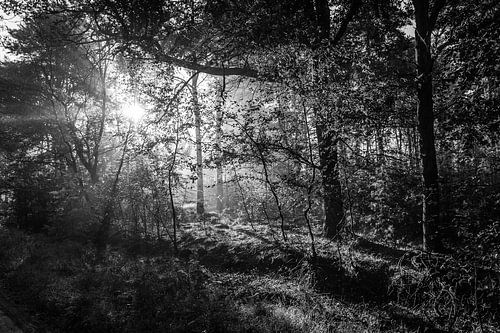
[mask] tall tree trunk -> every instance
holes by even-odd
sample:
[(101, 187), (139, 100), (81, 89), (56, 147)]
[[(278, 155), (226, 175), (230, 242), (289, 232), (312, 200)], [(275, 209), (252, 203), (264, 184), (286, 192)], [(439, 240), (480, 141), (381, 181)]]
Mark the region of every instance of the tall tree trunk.
[[(327, 125), (335, 125), (324, 113), (321, 106), (316, 105), (314, 109), (316, 120), (316, 129), (323, 189), (323, 200), (325, 216), (323, 226), (324, 236), (328, 238), (339, 237), (343, 226), (344, 217), (341, 186), (338, 169), (338, 134), (337, 129)], [(313, 44), (313, 51), (318, 52), (321, 47), (324, 43), (330, 43), (330, 23), (331, 23), (329, 6), (327, 0), (315, 0), (309, 4), (315, 9), (310, 11), (315, 13), (312, 19), (316, 25), (316, 33), (315, 40)], [(329, 84), (327, 75), (319, 71), (320, 58), (316, 54), (313, 69), (316, 80), (325, 86)], [(334, 44), (338, 43), (340, 36), (344, 33), (339, 31), (332, 42)]]
[[(312, 176), (310, 180), (309, 184), (307, 188), (307, 205), (303, 212), (304, 217), (308, 228), (309, 235), (311, 242), (311, 250), (312, 258), (316, 259), (317, 254), (315, 246), (315, 240), (310, 218), (309, 217), (309, 213), (312, 208), (312, 195), (315, 184), (316, 176), (316, 169), (313, 165), (311, 169)], [(308, 120), (308, 114), (307, 109), (304, 104), (303, 113), (304, 111), (304, 122), (307, 141), (309, 153), (309, 160), (312, 165), (314, 164), (314, 158), (313, 149), (310, 132)]]
[(422, 165), (423, 191), (423, 214), (422, 218), (423, 226), (423, 247), (425, 251), (441, 251), (441, 236), (439, 232), (440, 216), (440, 191), (438, 179), (438, 170), (436, 156), (434, 129), (432, 74), (433, 61), (431, 57), (431, 35), (433, 22), (431, 22), (429, 7), (429, 0), (413, 0), (416, 26), (415, 33), (416, 62), (417, 66), (417, 90), (418, 106), (417, 110), (418, 120), (418, 129), (420, 136), (420, 153)]
[(407, 145), (408, 165), (409, 169), (412, 171), (414, 167), (414, 165), (413, 160), (414, 162), (413, 153), (413, 138), (411, 132), (411, 128), (407, 126), (406, 131)]
[(197, 72), (192, 79), (192, 94), (193, 110), (195, 121), (195, 133), (196, 155), (196, 162), (197, 184), (197, 214), (200, 215), (204, 214), (204, 193), (203, 170), (202, 141), (201, 134), (201, 123), (202, 125), (200, 107), (198, 97), (198, 78), (199, 76)]
[(217, 211), (220, 215), (223, 210), (223, 200), (224, 196), (223, 185), (223, 178), (222, 155), (222, 128), (223, 116), (222, 109), (224, 105), (225, 89), (225, 78), (223, 78), (223, 82), (220, 88), (220, 98), (219, 102), (216, 107), (216, 152), (217, 156), (216, 161), (216, 201), (217, 199), (216, 206)]
[(343, 225), (344, 217), (342, 194), (338, 168), (338, 140), (337, 136), (332, 129), (327, 128), (322, 124), (317, 124), (316, 129), (318, 140), (320, 164), (322, 175), (323, 195), (325, 218), (323, 228), (325, 237), (329, 238), (340, 237)]
[(220, 215), (223, 211), (224, 207), (224, 196), (223, 183), (224, 185), (223, 178), (223, 171), (222, 164), (219, 160), (216, 165), (216, 197), (217, 195), (216, 208), (217, 211)]
[(175, 206), (173, 191), (173, 174), (176, 163), (177, 153), (178, 155), (179, 141), (179, 124), (176, 124), (176, 138), (174, 151), (172, 160), (168, 170), (168, 190), (170, 205), (172, 212), (172, 224), (173, 230), (171, 238), (173, 243), (174, 251), (177, 255), (178, 252), (177, 231), (177, 223), (178, 225), (177, 216), (177, 212)]
[(402, 145), (403, 139), (403, 135), (401, 129), (401, 127), (397, 127), (395, 130), (395, 134), (397, 143), (397, 154), (398, 158), (400, 158), (404, 155), (403, 152), (403, 143)]
[(94, 149), (90, 158), (91, 164), (90, 162), (91, 168), (89, 169), (91, 181), (92, 184), (97, 184), (99, 180), (98, 166), (99, 162), (99, 150), (102, 139), (104, 132), (105, 125), (107, 112), (107, 103), (108, 97), (106, 85), (107, 73), (107, 64), (105, 60), (102, 66), (103, 67), (99, 67), (99, 74), (101, 82), (102, 87), (101, 88), (102, 99), (100, 120), (99, 121), (99, 130), (97, 135), (95, 139), (95, 144)]

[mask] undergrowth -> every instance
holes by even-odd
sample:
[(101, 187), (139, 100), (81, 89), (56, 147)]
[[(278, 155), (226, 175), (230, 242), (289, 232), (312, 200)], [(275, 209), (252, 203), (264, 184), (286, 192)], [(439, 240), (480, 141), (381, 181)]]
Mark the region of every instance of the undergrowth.
[[(0, 280), (11, 301), (29, 316), (37, 332), (422, 332), (430, 330), (448, 332), (494, 332), (499, 326), (499, 280), (493, 271), (454, 261), (449, 257), (385, 248), (379, 245), (360, 242), (335, 244), (320, 238), (317, 245), (319, 257), (312, 258), (306, 254), (307, 241), (284, 245), (260, 236), (264, 233), (227, 221), (203, 227), (193, 223), (185, 227), (181, 239), (181, 251), (175, 256), (171, 247), (150, 243), (132, 244), (127, 239), (108, 248), (103, 258), (98, 259), (92, 243), (51, 237), (41, 234), (31, 235), (15, 230), (2, 229), (0, 236)], [(290, 238), (298, 240), (302, 237), (297, 232)]]

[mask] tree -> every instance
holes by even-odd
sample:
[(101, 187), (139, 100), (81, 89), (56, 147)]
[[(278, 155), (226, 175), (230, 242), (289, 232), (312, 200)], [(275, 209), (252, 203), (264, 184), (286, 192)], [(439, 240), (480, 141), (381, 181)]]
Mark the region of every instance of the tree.
[(33, 67), (29, 65), (16, 63), (5, 63), (0, 66), (1, 70), (0, 80), (0, 196), (5, 204), (2, 208), (2, 217), (13, 218), (9, 221), (18, 227), (28, 231), (41, 232), (51, 221), (51, 214), (54, 207), (54, 197), (49, 194), (53, 191), (58, 191), (61, 187), (61, 172), (64, 166), (56, 149), (51, 134), (54, 130), (54, 123), (44, 117), (43, 108), (46, 104), (34, 74)]
[(225, 86), (226, 84), (225, 77), (222, 77), (222, 82), (217, 84), (216, 94), (218, 95), (215, 107), (215, 144), (216, 158), (215, 162), (216, 168), (216, 208), (218, 213), (221, 214), (224, 208), (223, 206), (224, 202), (223, 179), (223, 152), (222, 147), (223, 125), (223, 110), (225, 102), (226, 89)]
[(24, 25), (11, 33), (16, 40), (10, 47), (32, 64), (45, 99), (48, 100), (47, 115), (55, 120), (57, 131), (54, 135), (64, 152), (68, 166), (79, 180), (82, 189), (86, 180), (80, 171), (81, 166), (86, 171), (90, 185), (99, 182), (99, 165), (103, 138), (110, 111), (110, 97), (107, 92), (109, 71), (108, 67), (112, 49), (109, 44), (101, 42), (80, 43), (79, 39), (86, 38), (81, 17), (70, 22), (64, 14), (44, 14), (25, 18)]
[(191, 88), (192, 98), (192, 103), (195, 126), (196, 167), (197, 184), (197, 188), (196, 211), (199, 216), (203, 215), (205, 211), (204, 204), (204, 190), (203, 167), (202, 132), (201, 134), (202, 123), (200, 105), (198, 97), (198, 82), (199, 74), (195, 73), (192, 78)]
[[(345, 220), (343, 191), (339, 167), (346, 141), (342, 136), (349, 125), (345, 118), (350, 112), (352, 101), (368, 101), (364, 108), (356, 107), (357, 119), (372, 123), (366, 127), (366, 153), (370, 155), (372, 141), (376, 140), (378, 164), (381, 168), (388, 163), (386, 159), (389, 130), (387, 124), (395, 113), (399, 83), (388, 89), (388, 75), (378, 80), (365, 73), (386, 73), (391, 66), (385, 63), (385, 70), (377, 61), (397, 58), (395, 47), (389, 52), (383, 49), (392, 47), (387, 36), (404, 25), (404, 12), (398, 1), (356, 0), (333, 2), (324, 0), (290, 1), (285, 5), (279, 0), (173, 1), (157, 0), (146, 3), (130, 3), (120, 0), (107, 0), (96, 3), (92, 1), (59, 3), (48, 1), (47, 7), (66, 14), (60, 19), (67, 22), (70, 17), (83, 17), (80, 25), (92, 28), (95, 33), (90, 40), (98, 36), (118, 42), (123, 55), (140, 61), (151, 60), (173, 67), (183, 67), (196, 73), (190, 80), (195, 120), (196, 134), (198, 190), (197, 213), (203, 212), (202, 183), (201, 121), (197, 97), (198, 73), (223, 76), (238, 75), (263, 81), (276, 83), (277, 89), (289, 88), (304, 99), (307, 107), (312, 109), (322, 183), (325, 213), (324, 234), (332, 239), (340, 234)], [(423, 187), (423, 243), (426, 250), (435, 251), (440, 249), (440, 190), (434, 126), (433, 55), (433, 34), (440, 12), (452, 6), (443, 1), (421, 1), (413, 0), (413, 12), (416, 25), (415, 42), (417, 69), (416, 89), (418, 102), (417, 112)], [(73, 138), (74, 143), (71, 149), (84, 167), (92, 174), (98, 159), (91, 153), (91, 160), (81, 148), (88, 143)], [(360, 60), (354, 57), (370, 49), (373, 54)], [(413, 145), (412, 133), (407, 133), (409, 147)], [(401, 144), (401, 133), (396, 133), (396, 140)], [(357, 85), (351, 89), (342, 85)]]
[(423, 235), (423, 249), (429, 251), (442, 251), (442, 237), (439, 231), (440, 225), (440, 192), (438, 170), (436, 155), (434, 125), (433, 94), (432, 76), (433, 70), (433, 62), (431, 44), (431, 36), (438, 16), (446, 1), (437, 1), (431, 9), (429, 0), (413, 0), (416, 27), (415, 32), (415, 41), (417, 72), (417, 91), (418, 105), (417, 109), (418, 121), (418, 128), (420, 136), (420, 152), (422, 164), (423, 192), (423, 213), (422, 217)]
[[(125, 2), (117, 0), (106, 0), (90, 6), (95, 21), (101, 32), (122, 42), (131, 54), (141, 57), (151, 57), (158, 61), (213, 75), (240, 75), (250, 77), (277, 80), (281, 74), (266, 70), (266, 66), (273, 67), (272, 61), (263, 67), (257, 64), (267, 53), (262, 54), (264, 49), (277, 45), (289, 45), (299, 42), (313, 51), (316, 64), (314, 70), (320, 83), (320, 91), (329, 85), (328, 73), (319, 74), (319, 63), (327, 60), (319, 55), (338, 46), (350, 23), (359, 9), (362, 2), (355, 0), (339, 7), (345, 13), (334, 35), (329, 27), (332, 23), (329, 4), (327, 0), (307, 1), (292, 1), (285, 6), (279, 1), (264, 2), (260, 1), (225, 2), (153, 1), (146, 6), (139, 4), (131, 7)], [(324, 190), (325, 212), (325, 233), (329, 238), (339, 234), (344, 216), (341, 189), (338, 172), (338, 125), (334, 120), (332, 105), (322, 105), (316, 103), (317, 124), (316, 133), (318, 137)], [(246, 14), (255, 10), (256, 19), (246, 24), (239, 24)], [(325, 95), (320, 94), (311, 98), (324, 101)], [(231, 17), (228, 12), (236, 14)]]

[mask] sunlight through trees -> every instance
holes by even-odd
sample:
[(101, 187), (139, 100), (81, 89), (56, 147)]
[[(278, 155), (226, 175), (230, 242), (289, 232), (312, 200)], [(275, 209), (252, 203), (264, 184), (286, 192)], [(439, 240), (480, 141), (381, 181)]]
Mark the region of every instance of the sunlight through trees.
[[(351, 311), (347, 316), (358, 331), (421, 331), (492, 332), (499, 327), (500, 214), (499, 25), (500, 6), (493, 0), (476, 2), (435, 0), (392, 1), (368, 0), (175, 0), (128, 1), (122, 0), (8, 0), (0, 3), (0, 212), (0, 270), (0, 312), (3, 280), (31, 296), (39, 282), (39, 293), (27, 311), (48, 312), (47, 331), (162, 331), (168, 326), (174, 331), (351, 332), (330, 322), (345, 317), (334, 304), (338, 297), (350, 304), (377, 304), (356, 325)], [(227, 294), (239, 278), (246, 284), (230, 305)], [(65, 283), (69, 291), (50, 298), (66, 275), (79, 277)], [(73, 249), (61, 255), (61, 264), (52, 261), (59, 245)], [(36, 271), (41, 281), (25, 279), (30, 269)], [(37, 243), (48, 255), (37, 259)], [(120, 295), (124, 302), (112, 300), (107, 293)], [(324, 310), (309, 306), (308, 296)], [(309, 292), (294, 290), (304, 284)], [(278, 274), (275, 282), (266, 274)], [(230, 326), (235, 317), (238, 327)]]

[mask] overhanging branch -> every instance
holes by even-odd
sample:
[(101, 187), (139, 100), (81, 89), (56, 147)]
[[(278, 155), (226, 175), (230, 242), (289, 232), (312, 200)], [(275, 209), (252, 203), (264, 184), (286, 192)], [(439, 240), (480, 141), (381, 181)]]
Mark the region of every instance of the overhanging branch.
[(162, 54), (158, 60), (165, 61), (177, 66), (192, 70), (203, 73), (216, 76), (229, 76), (233, 75), (249, 77), (254, 78), (260, 78), (261, 76), (257, 71), (251, 68), (247, 67), (217, 67), (209, 65), (202, 64), (172, 57), (164, 54)]

